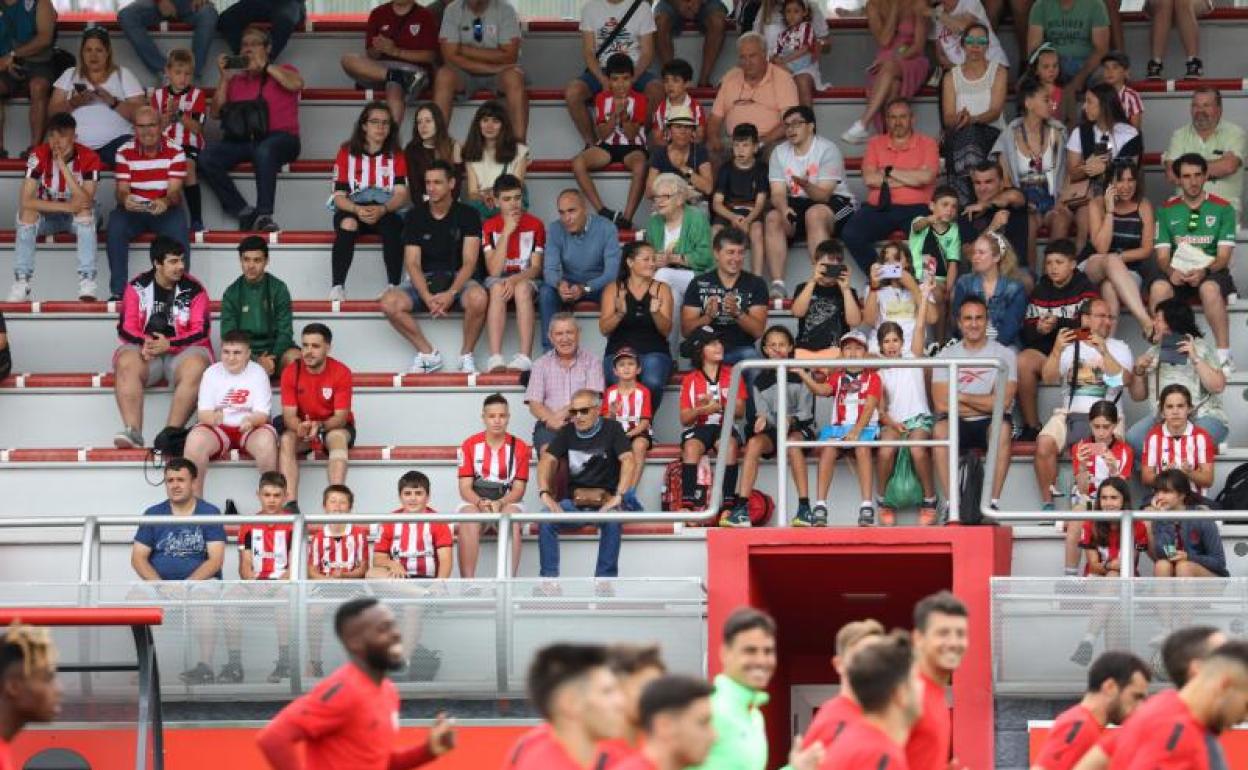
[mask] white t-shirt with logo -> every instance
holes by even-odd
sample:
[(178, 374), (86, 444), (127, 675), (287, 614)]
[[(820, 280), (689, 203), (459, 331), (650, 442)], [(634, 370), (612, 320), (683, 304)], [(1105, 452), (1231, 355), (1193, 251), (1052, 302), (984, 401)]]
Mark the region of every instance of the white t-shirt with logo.
[(233, 374), (227, 370), (223, 362), (217, 362), (205, 370), (201, 380), (198, 398), (198, 409), (202, 411), (223, 411), (222, 425), (232, 427), (239, 427), (245, 418), (254, 412), (270, 413), (272, 393), (269, 377), (258, 363), (249, 361), (241, 373)]
[[(1075, 343), (1066, 346), (1061, 353), (1059, 364), (1062, 380), (1062, 405), (1065, 409), (1069, 400), (1069, 412), (1086, 414), (1094, 403), (1101, 400), (1113, 400), (1122, 388), (1108, 388), (1104, 381), (1104, 365), (1101, 353), (1089, 343), (1079, 342), (1079, 371), (1075, 379), (1075, 389), (1072, 400), (1070, 392), (1071, 369), (1074, 364)], [(1106, 339), (1106, 346), (1110, 354), (1124, 371), (1130, 369), (1134, 360), (1128, 346), (1119, 339)]]
[(854, 200), (853, 194), (846, 182), (843, 156), (835, 143), (821, 136), (815, 135), (805, 153), (798, 155), (795, 147), (790, 141), (777, 145), (770, 157), (768, 175), (770, 182), (784, 182), (790, 198), (807, 198), (806, 191), (792, 181), (794, 177), (803, 177), (817, 183), (836, 180), (834, 194)]
[[(626, 53), (636, 65), (640, 58), (642, 36), (655, 33), (657, 28), (650, 3), (642, 3), (623, 28), (599, 58), (600, 65), (605, 67), (607, 59), (615, 53)], [(590, 0), (582, 8), (579, 31), (594, 33), (594, 46), (595, 52), (616, 27), (630, 6), (629, 0), (610, 2), (606, 0)]]
[[(98, 150), (113, 141), (125, 135), (135, 133), (132, 124), (103, 101), (95, 101), (76, 108), (72, 112), (76, 122), (76, 141), (94, 150)], [(128, 70), (123, 67), (117, 67), (100, 86), (114, 97), (123, 100), (145, 95), (142, 83)], [(84, 84), (90, 89), (96, 88), (84, 75), (79, 76), (77, 68), (71, 67), (63, 72), (54, 84), (54, 88), (61, 90), (71, 97), (75, 95), (75, 82)]]

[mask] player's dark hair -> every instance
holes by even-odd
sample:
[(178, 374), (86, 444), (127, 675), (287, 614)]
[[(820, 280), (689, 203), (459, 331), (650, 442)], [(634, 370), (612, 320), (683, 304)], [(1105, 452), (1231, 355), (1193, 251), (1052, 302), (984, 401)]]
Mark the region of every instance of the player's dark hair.
[(1204, 157), (1197, 153), (1187, 153), (1180, 156), (1171, 163), (1172, 171), (1176, 177), (1181, 177), (1181, 170), (1183, 166), (1196, 166), (1204, 175), (1208, 170), (1208, 164)]
[(149, 249), (149, 258), (152, 265), (154, 266), (162, 264), (169, 255), (185, 256), (186, 250), (184, 246), (174, 239), (164, 235), (157, 235), (153, 241)]
[(761, 630), (771, 637), (775, 638), (777, 627), (775, 621), (770, 615), (760, 610), (750, 607), (742, 607), (733, 611), (724, 623), (722, 638), (725, 645), (731, 646), (734, 640), (739, 634), (753, 630)]
[(608, 77), (619, 74), (626, 74), (632, 76), (635, 71), (634, 64), (631, 57), (624, 53), (615, 53), (608, 58), (603, 69), (605, 73)]
[(237, 250), (240, 257), (248, 252), (259, 251), (263, 253), (267, 261), (269, 254), (268, 242), (262, 236), (251, 235), (242, 239), (238, 245)]
[(427, 475), (421, 471), (411, 470), (403, 474), (398, 481), (398, 491), (401, 495), (405, 489), (411, 488), (422, 489), (427, 493), (431, 491), (431, 484)]
[(196, 479), (198, 475), (198, 467), (194, 462), (184, 457), (176, 457), (168, 460), (165, 464), (165, 477), (171, 472), (184, 470), (188, 471), (192, 479)]
[(48, 133), (60, 133), (76, 131), (77, 123), (71, 113), (67, 112), (55, 114), (48, 118), (45, 131)]
[(608, 665), (616, 675), (631, 675), (649, 668), (654, 668), (666, 674), (667, 669), (661, 657), (661, 651), (658, 645), (641, 645), (621, 643), (610, 646), (607, 651)]
[(350, 488), (344, 484), (330, 484), (325, 487), (322, 498), (322, 506), (328, 499), (329, 495), (336, 493), (340, 493), (347, 496), (349, 505), (353, 507), (354, 503), (354, 494)]
[(895, 631), (882, 640), (863, 647), (854, 654), (846, 671), (846, 677), (856, 698), (866, 713), (879, 713), (886, 707), (899, 687), (906, 686), (911, 676), (913, 661), (913, 648), (909, 636), (902, 631)]
[(279, 488), (283, 490), (287, 489), (288, 485), (286, 477), (280, 471), (267, 471), (260, 475), (258, 488), (271, 487)]
[(958, 200), (959, 196), (958, 191), (953, 187), (946, 185), (942, 185), (935, 188), (930, 199), (933, 203), (944, 198), (951, 198)]
[(830, 238), (822, 241), (816, 246), (815, 255), (816, 260), (828, 257), (835, 258), (843, 262), (844, 261), (846, 249), (842, 241), (835, 238)]
[(699, 700), (709, 698), (714, 689), (709, 683), (702, 679), (678, 675), (664, 675), (648, 683), (641, 693), (639, 704), (639, 717), (643, 731), (651, 732), (655, 718), (660, 714), (683, 711)]
[(1066, 238), (1061, 238), (1050, 241), (1045, 250), (1045, 256), (1051, 253), (1063, 255), (1070, 259), (1075, 259), (1077, 252), (1076, 246), (1073, 240)]
[(727, 244), (739, 246), (745, 248), (748, 243), (748, 236), (740, 229), (732, 226), (728, 226), (720, 230), (713, 238), (712, 246), (714, 251), (719, 251)]
[(1151, 669), (1144, 661), (1129, 651), (1111, 650), (1099, 656), (1089, 667), (1087, 681), (1087, 692), (1092, 693), (1099, 691), (1106, 680), (1113, 680), (1120, 689), (1127, 686), (1136, 672), (1140, 673), (1146, 681), (1151, 681)]
[(563, 686), (581, 679), (595, 669), (607, 667), (608, 661), (607, 650), (603, 645), (585, 644), (556, 643), (540, 649), (536, 654), (530, 666), (527, 677), (527, 692), (533, 705), (544, 719), (551, 718), (551, 707), (555, 695)]
[(1181, 395), (1189, 409), (1193, 406), (1193, 400), (1189, 389), (1181, 383), (1171, 383), (1163, 388), (1158, 395), (1158, 408), (1160, 409), (1168, 397), (1175, 394)]
[(759, 136), (757, 128), (754, 124), (746, 122), (747, 123), (741, 123), (734, 127), (731, 137), (732, 141), (750, 141), (756, 144), (759, 144)]
[(493, 186), (493, 190), (496, 197), (501, 195), (506, 192), (515, 191), (519, 191), (523, 192), (524, 186), (522, 181), (516, 176), (512, 174), (507, 173), (499, 175), (495, 181)]
[(321, 336), (326, 344), (332, 344), (332, 340), (333, 336), (331, 331), (327, 325), (319, 322), (315, 322), (305, 325), (301, 331), (301, 337), (312, 334)]
[(426, 165), (425, 170), (426, 175), (431, 171), (439, 171), (443, 173), (448, 180), (455, 180), (455, 174), (453, 166), (442, 158), (438, 158), (431, 161)]
[(972, 172), (978, 173), (982, 173), (991, 171), (996, 173), (999, 178), (1003, 176), (1001, 167), (998, 163), (991, 160), (983, 160), (976, 164), (972, 168)]
[(364, 612), (380, 603), (376, 597), (361, 597), (346, 601), (336, 610), (334, 618), (334, 630), (337, 637), (341, 640), (345, 626), (353, 619)]
[(674, 77), (689, 82), (693, 80), (693, 68), (689, 62), (680, 58), (673, 58), (661, 67), (660, 77)]
[(1220, 629), (1212, 626), (1200, 625), (1178, 629), (1167, 636), (1161, 648), (1161, 658), (1167, 675), (1176, 688), (1182, 688), (1188, 681), (1190, 664), (1195, 660), (1202, 660), (1210, 655), (1212, 648), (1210, 640), (1213, 635), (1219, 633)]
[(222, 348), (226, 343), (243, 344), (250, 348), (251, 344), (250, 334), (242, 329), (234, 329), (222, 335), (221, 340)]
[(1240, 639), (1234, 639), (1226, 642), (1211, 651), (1207, 658), (1210, 663), (1226, 661), (1244, 668), (1248, 668), (1248, 642)]
[(966, 295), (963, 299), (957, 310), (956, 315), (959, 319), (962, 309), (968, 305), (975, 305), (981, 307), (987, 313), (987, 304), (984, 299), (977, 295)]
[(924, 598), (915, 605), (913, 614), (914, 628), (920, 632), (924, 632), (931, 615), (936, 614), (967, 618), (969, 614), (966, 605), (952, 593), (945, 589)]
[(787, 108), (782, 114), (782, 120), (787, 120), (790, 116), (795, 115), (801, 116), (802, 120), (810, 124), (812, 128), (816, 127), (816, 117), (812, 108), (808, 106), (799, 104)]
[(492, 405), (501, 405), (504, 407), (509, 409), (509, 403), (506, 397), (500, 393), (496, 392), (486, 396), (483, 402), (483, 409), (487, 408)]

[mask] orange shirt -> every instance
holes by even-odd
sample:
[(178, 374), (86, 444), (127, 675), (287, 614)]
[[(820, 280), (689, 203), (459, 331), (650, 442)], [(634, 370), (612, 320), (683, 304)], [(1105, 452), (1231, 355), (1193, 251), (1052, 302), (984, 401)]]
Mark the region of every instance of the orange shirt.
[[(939, 147), (935, 140), (926, 135), (916, 132), (902, 145), (896, 145), (888, 134), (873, 136), (868, 142), (862, 164), (864, 171), (871, 168), (881, 172), (890, 166), (897, 170), (913, 170), (926, 169), (936, 172), (939, 168)], [(918, 188), (890, 183), (892, 205), (927, 205), (936, 187), (934, 175), (930, 185)], [(874, 206), (879, 204), (880, 187), (870, 187), (867, 203)]]
[(761, 137), (779, 126), (784, 110), (799, 103), (795, 81), (789, 71), (769, 62), (767, 71), (760, 82), (753, 86), (746, 83), (743, 71), (740, 67), (734, 67), (722, 77), (712, 109), (712, 114), (724, 120), (727, 132), (730, 136), (736, 125), (743, 123), (753, 123)]

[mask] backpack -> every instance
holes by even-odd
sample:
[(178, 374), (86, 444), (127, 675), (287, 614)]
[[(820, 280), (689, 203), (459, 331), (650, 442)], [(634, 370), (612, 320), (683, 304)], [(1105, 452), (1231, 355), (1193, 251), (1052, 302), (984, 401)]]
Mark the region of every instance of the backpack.
[(1236, 467), (1228, 476), (1224, 486), (1214, 500), (1217, 508), (1224, 510), (1243, 510), (1248, 509), (1248, 462)]
[[(682, 503), (685, 499), (682, 476), (682, 461), (679, 457), (667, 463), (664, 473), (664, 478), (661, 489), (661, 504), (664, 511), (673, 512), (688, 510)], [(705, 500), (705, 492), (709, 487), (710, 480), (713, 475), (708, 456), (703, 456), (698, 465), (698, 489), (693, 494), (686, 496), (692, 499)]]
[(959, 482), (960, 496), (959, 523), (963, 525), (981, 525), (985, 523), (980, 509), (984, 479), (984, 466), (980, 454), (976, 452), (969, 452), (960, 457)]

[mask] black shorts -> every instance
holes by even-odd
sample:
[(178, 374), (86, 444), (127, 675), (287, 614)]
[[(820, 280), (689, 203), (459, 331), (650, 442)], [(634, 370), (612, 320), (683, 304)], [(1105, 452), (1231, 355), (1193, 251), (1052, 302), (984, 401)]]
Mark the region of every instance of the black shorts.
[[(353, 422), (347, 424), (344, 429), (348, 432), (348, 448), (353, 448), (356, 442), (357, 434), (357, 429)], [(273, 418), (272, 423), (274, 428), (280, 436), (286, 430), (283, 416), (280, 415)], [(324, 447), (325, 433), (323, 429), (318, 436), (318, 440), (321, 446)]]
[[(718, 446), (721, 430), (721, 425), (697, 425), (683, 429), (681, 436), (682, 445), (687, 441), (696, 440), (703, 444), (706, 450), (710, 451)], [(742, 438), (737, 428), (732, 428), (732, 435), (739, 445), (742, 443)]]
[(183, 145), (182, 148), (187, 159), (192, 161), (197, 160), (200, 153), (200, 149), (189, 145)]
[[(798, 433), (801, 437), (801, 441), (812, 441), (816, 440), (816, 432), (812, 422), (795, 422), (791, 428), (790, 433)], [(775, 427), (769, 427), (760, 433), (755, 433), (754, 436), (766, 436), (772, 443), (772, 450), (763, 455), (764, 459), (772, 459), (777, 455), (776, 448), (778, 445), (778, 436)]]
[[(739, 216), (746, 216), (753, 210), (753, 202), (746, 203), (732, 202), (725, 201), (723, 205)], [(712, 225), (726, 226), (734, 226), (733, 223), (713, 212), (711, 220)]]
[[(1234, 281), (1229, 269), (1208, 272), (1202, 284), (1209, 281), (1213, 281), (1217, 284), (1224, 299), (1237, 291)], [(1199, 300), (1199, 288), (1186, 285), (1175, 286), (1164, 276), (1159, 275), (1156, 280), (1165, 282), (1172, 290), (1175, 297), (1186, 303), (1191, 303)]]
[[(958, 436), (959, 452), (963, 453), (969, 450), (987, 451), (991, 419), (969, 420), (958, 418)], [(1001, 428), (1004, 431), (1013, 431), (1012, 420), (1009, 415), (1004, 415)], [(948, 420), (948, 415), (939, 415), (936, 422)]]
[(596, 146), (609, 154), (610, 158), (610, 163), (622, 163), (625, 158), (629, 155), (636, 152), (640, 152), (644, 157), (648, 157), (648, 153), (644, 147), (636, 145), (611, 145), (600, 143)]
[(805, 241), (807, 236), (806, 229), (805, 215), (807, 211), (815, 206), (824, 206), (831, 211), (833, 219), (831, 230), (831, 235), (836, 236), (840, 231), (844, 223), (854, 212), (853, 206), (849, 199), (842, 196), (832, 195), (826, 203), (820, 203), (808, 198), (802, 198), (788, 197), (788, 205), (795, 215), (793, 240), (798, 241)]
[(646, 431), (635, 436), (626, 436), (630, 444), (635, 440), (639, 438), (645, 439), (647, 443), (647, 451), (654, 447), (654, 438), (652, 429), (647, 429)]

